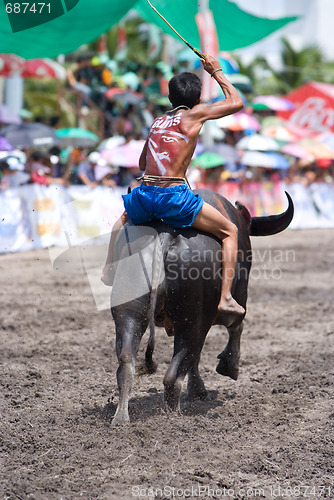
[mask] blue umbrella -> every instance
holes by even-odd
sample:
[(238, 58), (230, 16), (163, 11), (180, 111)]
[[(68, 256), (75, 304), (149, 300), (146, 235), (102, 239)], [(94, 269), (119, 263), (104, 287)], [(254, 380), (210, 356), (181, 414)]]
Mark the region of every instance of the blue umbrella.
[(288, 160), (282, 155), (278, 153), (271, 152), (253, 151), (246, 151), (242, 157), (241, 162), (244, 166), (245, 165), (252, 167), (259, 167), (271, 169), (281, 169), (285, 170), (289, 168), (290, 164)]
[(240, 73), (240, 69), (236, 61), (227, 53), (225, 53), (225, 56), (219, 56), (218, 59), (220, 63), (224, 73), (232, 74), (239, 73)]
[[(220, 63), (222, 69), (225, 74), (235, 74), (240, 73), (240, 69), (236, 61), (232, 58), (226, 54), (226, 57), (218, 56), (218, 60)], [(193, 53), (191, 53), (187, 48), (178, 55), (178, 59), (181, 61), (186, 61), (193, 62), (196, 69), (201, 68), (201, 63), (197, 56)]]
[(288, 160), (282, 155), (278, 153), (274, 152), (269, 152), (265, 153), (273, 160), (273, 168), (277, 169), (281, 169), (286, 170), (290, 167), (290, 164)]

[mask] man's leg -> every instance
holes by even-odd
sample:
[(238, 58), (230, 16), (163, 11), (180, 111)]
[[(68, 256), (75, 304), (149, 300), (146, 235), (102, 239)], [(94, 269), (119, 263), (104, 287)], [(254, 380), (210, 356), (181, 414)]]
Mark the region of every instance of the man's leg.
[(231, 292), (237, 258), (238, 242), (238, 231), (236, 226), (212, 206), (204, 202), (203, 206), (193, 223), (192, 227), (212, 234), (219, 238), (222, 242), (223, 263), (222, 268), (222, 283), (221, 296), (218, 308), (219, 311), (233, 313), (242, 316), (245, 312), (244, 308), (237, 303), (232, 297)]
[(113, 256), (115, 243), (118, 233), (121, 228), (129, 219), (126, 211), (124, 211), (120, 218), (116, 221), (113, 227), (111, 235), (109, 244), (107, 257), (105, 265), (102, 271), (101, 279), (106, 286), (112, 286), (113, 284), (114, 271), (113, 266)]

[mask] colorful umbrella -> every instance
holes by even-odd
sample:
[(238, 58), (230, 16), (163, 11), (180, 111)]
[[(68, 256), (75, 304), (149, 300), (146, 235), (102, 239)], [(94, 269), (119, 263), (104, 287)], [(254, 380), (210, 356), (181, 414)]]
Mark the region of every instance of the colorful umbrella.
[(253, 91), (253, 86), (251, 81), (249, 77), (238, 73), (239, 74), (231, 74), (227, 75), (228, 80), (239, 90), (246, 93), (252, 93)]
[(95, 169), (94, 167), (94, 172), (96, 180), (99, 182), (106, 176), (111, 174), (113, 173), (113, 169), (110, 166), (106, 165), (105, 166), (101, 165), (96, 165)]
[(266, 127), (262, 128), (261, 133), (262, 135), (273, 138), (279, 141), (293, 142), (293, 141), (297, 140), (297, 137), (284, 126), (282, 125), (273, 125), (275, 126)]
[(281, 118), (275, 115), (271, 115), (273, 116), (267, 116), (263, 118), (261, 118), (261, 124), (262, 128), (266, 128), (268, 127), (280, 125), (284, 126), (285, 125), (285, 121)]
[(11, 108), (1, 103), (0, 108), (0, 123), (9, 124), (18, 124), (22, 123), (22, 120), (18, 114), (14, 112)]
[(289, 169), (290, 165), (289, 161), (283, 156), (277, 153), (272, 153), (256, 151), (246, 151), (241, 159), (241, 163), (248, 166), (253, 167), (257, 167), (279, 169)]
[(66, 79), (66, 70), (62, 65), (57, 62), (50, 59), (44, 58), (46, 59), (33, 59), (25, 61), (22, 69), (20, 73), (23, 78), (45, 78), (62, 79), (62, 80)]
[(254, 135), (247, 136), (241, 139), (236, 145), (237, 149), (245, 150), (258, 151), (278, 151), (280, 148), (278, 143), (273, 139), (260, 134), (252, 134)]
[(292, 143), (294, 144), (288, 144), (284, 145), (281, 149), (281, 152), (285, 153), (300, 159), (307, 159), (311, 161), (315, 158), (304, 148), (300, 145), (296, 143)]
[(112, 99), (117, 102), (122, 103), (137, 105), (143, 101), (144, 97), (143, 95), (137, 92), (133, 91), (129, 91), (124, 93), (115, 95)]
[(115, 148), (110, 150), (106, 149), (101, 152), (101, 156), (106, 160), (108, 164), (116, 166), (128, 168), (139, 167), (139, 161), (141, 154), (145, 141), (130, 141), (129, 143), (121, 145)]
[(102, 141), (100, 145), (98, 146), (97, 150), (100, 151), (104, 150), (105, 149), (110, 150), (125, 143), (125, 137), (121, 136), (113, 136)]
[(93, 147), (96, 143), (100, 141), (99, 137), (94, 134), (90, 131), (80, 128), (68, 128), (64, 129), (56, 129), (56, 135), (59, 139), (62, 147), (72, 146), (77, 147)]
[(220, 155), (216, 153), (206, 152), (205, 152), (192, 161), (192, 166), (197, 166), (203, 169), (205, 169), (214, 168), (225, 164), (225, 159)]
[(327, 134), (324, 136), (318, 136), (318, 140), (324, 144), (328, 147), (333, 151), (334, 151), (334, 134)]
[(142, 151), (144, 147), (146, 141), (144, 140), (131, 140), (128, 144), (130, 148), (137, 152), (141, 154)]
[(334, 159), (334, 151), (329, 148), (328, 146), (317, 140), (312, 138), (305, 138), (297, 142), (301, 146), (311, 155), (316, 159)]
[(9, 157), (13, 157), (18, 159), (21, 164), (23, 165), (25, 164), (27, 160), (27, 156), (23, 151), (16, 149), (8, 151), (0, 151), (0, 159), (4, 159)]
[(33, 113), (28, 110), (24, 108), (21, 109), (19, 114), (22, 119), (29, 119), (33, 118)]
[(218, 55), (218, 59), (222, 68), (224, 73), (231, 74), (239, 74), (240, 72), (240, 68), (238, 64), (234, 58), (227, 52), (222, 52)]
[(248, 102), (247, 107), (252, 109), (254, 111), (268, 111), (271, 109), (268, 106), (262, 103), (256, 103), (252, 102), (254, 103), (249, 103)]
[(9, 77), (13, 76), (15, 74), (19, 73), (22, 69), (25, 62), (26, 61), (22, 58), (16, 55), (12, 54), (0, 54), (0, 76)]
[(117, 93), (113, 88), (108, 90), (105, 94), (106, 97), (111, 100), (123, 103), (134, 104), (134, 105), (138, 104), (144, 99), (144, 95), (135, 91), (131, 91), (122, 89), (117, 89)]
[[(227, 52), (219, 53), (217, 58), (224, 73), (225, 74), (239, 74), (240, 70), (239, 66), (235, 59)], [(197, 69), (201, 67), (201, 63), (197, 56), (192, 52), (187, 49), (178, 54), (178, 61), (190, 61), (194, 63), (194, 67)]]
[(260, 123), (252, 116), (246, 113), (241, 111), (232, 115), (226, 116), (221, 118), (217, 120), (217, 125), (222, 128), (226, 128), (233, 131), (250, 130), (255, 130), (257, 131), (261, 129)]
[(236, 163), (240, 162), (240, 156), (236, 148), (230, 145), (223, 143), (219, 143), (213, 145), (206, 148), (206, 152), (215, 153), (219, 155), (224, 158), (227, 163)]
[(114, 87), (109, 89), (105, 92), (105, 96), (109, 99), (112, 99), (117, 95), (127, 92), (127, 90), (123, 88)]
[(267, 107), (262, 109), (269, 109), (275, 111), (287, 111), (291, 110), (295, 108), (295, 106), (290, 100), (280, 97), (272, 95), (266, 95), (262, 96), (259, 96), (253, 99), (253, 104), (260, 104), (265, 106)]
[(40, 123), (23, 123), (19, 125), (11, 125), (6, 127), (1, 130), (1, 135), (8, 140), (11, 144), (19, 149), (44, 146), (51, 146), (60, 142), (56, 135), (54, 129)]
[[(224, 131), (217, 125), (217, 121), (214, 120), (209, 122), (201, 129), (199, 136), (202, 138), (204, 137), (207, 132), (210, 135), (210, 136), (212, 140), (220, 141), (224, 139), (226, 135)], [(206, 131), (209, 129), (209, 132)]]
[(274, 152), (267, 152), (269, 153), (264, 153), (268, 155), (272, 162), (272, 168), (285, 170), (289, 168), (290, 167), (290, 163), (286, 157), (285, 157), (281, 154)]

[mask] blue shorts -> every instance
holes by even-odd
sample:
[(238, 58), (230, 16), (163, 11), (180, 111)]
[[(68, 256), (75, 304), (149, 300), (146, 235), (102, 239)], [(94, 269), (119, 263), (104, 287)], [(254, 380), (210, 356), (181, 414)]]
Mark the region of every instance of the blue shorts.
[(125, 208), (130, 220), (135, 224), (142, 224), (155, 219), (159, 219), (175, 228), (191, 227), (193, 223), (204, 203), (201, 197), (193, 192), (186, 184), (177, 185), (168, 187), (152, 186), (147, 186), (142, 184), (138, 187), (134, 188), (130, 194), (122, 195)]

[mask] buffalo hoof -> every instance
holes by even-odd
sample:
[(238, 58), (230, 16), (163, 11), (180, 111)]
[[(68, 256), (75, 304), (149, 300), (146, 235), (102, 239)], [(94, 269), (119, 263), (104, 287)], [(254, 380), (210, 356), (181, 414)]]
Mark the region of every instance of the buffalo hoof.
[(234, 380), (238, 379), (239, 372), (239, 368), (238, 363), (234, 358), (229, 357), (228, 358), (226, 354), (222, 353), (218, 357), (220, 360), (216, 368), (216, 372), (220, 374), (220, 375), (227, 376)]
[(119, 413), (119, 414), (116, 413), (112, 421), (111, 425), (114, 426), (122, 426), (126, 425), (130, 423), (130, 420), (128, 415), (123, 415)]

